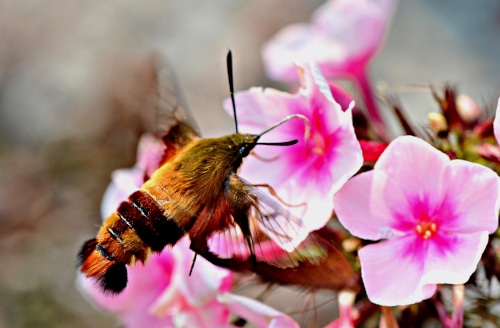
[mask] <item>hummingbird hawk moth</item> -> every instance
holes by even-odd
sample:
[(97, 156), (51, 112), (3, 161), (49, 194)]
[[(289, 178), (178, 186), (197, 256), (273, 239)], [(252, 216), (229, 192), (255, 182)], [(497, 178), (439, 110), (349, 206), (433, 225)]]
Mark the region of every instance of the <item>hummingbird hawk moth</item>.
[[(180, 101), (179, 92), (172, 80), (172, 73), (167, 68), (158, 74), (158, 91), (160, 100), (157, 110), (156, 135), (163, 140), (166, 147), (161, 166), (144, 183), (141, 188), (133, 193), (103, 222), (96, 237), (85, 242), (79, 254), (81, 271), (88, 277), (95, 278), (105, 292), (120, 293), (127, 285), (127, 265), (137, 261), (145, 262), (151, 252), (160, 252), (167, 246), (174, 246), (183, 236), (188, 235), (191, 241), (191, 249), (216, 265), (239, 270), (269, 270), (269, 264), (257, 261), (255, 254), (255, 232), (257, 227), (279, 237), (285, 243), (293, 246), (295, 237), (288, 234), (289, 228), (297, 229), (300, 223), (273, 198), (259, 190), (262, 186), (253, 185), (236, 174), (244, 159), (258, 145), (292, 146), (298, 140), (270, 143), (259, 143), (262, 135), (291, 119), (297, 118), (307, 120), (301, 115), (289, 116), (259, 134), (238, 133), (232, 76), (232, 59), (230, 51), (227, 57), (228, 75), (237, 133), (217, 138), (200, 138), (196, 124), (186, 106)], [(209, 249), (208, 240), (214, 233), (222, 233), (229, 229), (238, 229), (245, 242), (249, 255), (245, 257), (221, 258)]]

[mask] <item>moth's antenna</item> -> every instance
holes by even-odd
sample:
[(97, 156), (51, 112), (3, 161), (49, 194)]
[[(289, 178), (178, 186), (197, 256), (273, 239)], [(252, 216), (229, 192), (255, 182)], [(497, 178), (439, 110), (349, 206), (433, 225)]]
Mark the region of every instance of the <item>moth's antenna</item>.
[[(309, 138), (310, 134), (310, 127), (308, 118), (303, 115), (299, 114), (294, 114), (286, 117), (272, 126), (262, 132), (258, 135), (259, 138), (263, 135), (267, 133), (277, 127), (283, 124), (292, 119), (297, 118), (303, 120), (305, 123), (305, 135), (304, 135), (306, 142)], [(258, 142), (254, 143), (257, 145), (261, 145), (284, 146), (289, 146), (298, 143), (298, 139), (296, 139), (284, 142), (263, 142), (265, 143)]]
[(289, 146), (294, 145), (298, 143), (298, 139), (293, 139), (295, 140), (292, 140), (284, 142), (275, 142), (255, 143), (257, 145), (263, 145), (280, 146)]
[(310, 136), (310, 124), (308, 118), (301, 114), (294, 114), (286, 117), (280, 121), (265, 130), (259, 134), (259, 137), (267, 133), (275, 128), (292, 119), (297, 118), (303, 120), (305, 124), (305, 136), (304, 136), (307, 141)]
[(232, 55), (231, 50), (229, 50), (227, 56), (227, 69), (229, 84), (231, 101), (232, 101), (233, 112), (234, 116), (236, 133), (238, 133), (238, 123), (236, 110), (234, 94), (233, 76), (232, 59)]

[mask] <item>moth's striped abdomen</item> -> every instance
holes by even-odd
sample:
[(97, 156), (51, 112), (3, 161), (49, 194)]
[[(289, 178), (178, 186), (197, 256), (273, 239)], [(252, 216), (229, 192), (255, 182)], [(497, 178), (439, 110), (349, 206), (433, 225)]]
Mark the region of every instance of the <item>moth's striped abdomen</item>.
[(119, 293), (124, 289), (127, 283), (127, 273), (125, 265), (133, 263), (137, 260), (145, 262), (151, 251), (160, 252), (166, 245), (173, 245), (186, 233), (173, 220), (165, 215), (163, 209), (154, 198), (145, 191), (139, 190), (130, 195), (128, 201), (122, 202), (115, 213), (111, 214), (104, 222), (95, 239), (91, 239), (85, 243), (80, 252), (81, 270), (86, 276), (95, 278), (100, 284), (104, 290), (113, 293)]

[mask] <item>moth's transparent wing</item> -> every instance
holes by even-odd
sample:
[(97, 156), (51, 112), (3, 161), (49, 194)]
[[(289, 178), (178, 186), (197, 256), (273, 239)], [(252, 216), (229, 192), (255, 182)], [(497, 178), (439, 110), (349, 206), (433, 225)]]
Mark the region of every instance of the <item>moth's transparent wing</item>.
[(211, 240), (212, 244), (209, 252), (199, 254), (215, 265), (239, 272), (253, 272), (258, 275), (259, 279), (264, 282), (283, 285), (293, 285), (306, 288), (317, 289), (328, 289), (337, 291), (345, 289), (359, 290), (359, 281), (349, 261), (339, 245), (339, 238), (332, 229), (325, 227), (308, 235), (305, 240), (300, 243), (298, 247), (289, 253), (283, 250), (270, 240), (256, 241), (255, 260), (243, 256), (250, 253), (242, 238), (236, 239), (232, 228), (213, 236)]
[(270, 258), (268, 262), (278, 267), (291, 267), (298, 266), (301, 262), (316, 263), (326, 255), (326, 248), (324, 244), (317, 241), (308, 229), (303, 226), (301, 219), (294, 215), (285, 204), (265, 191), (263, 187), (250, 185), (250, 192), (255, 196), (257, 201), (255, 205), (252, 209), (252, 217), (257, 227), (255, 235), (265, 235), (277, 245), (280, 249), (275, 251), (277, 255), (274, 259)]
[(239, 226), (235, 222), (226, 229), (215, 234), (209, 239), (209, 249), (214, 253), (223, 258), (230, 258), (243, 261), (249, 259), (249, 255), (253, 253), (257, 261), (264, 262), (277, 267), (294, 267), (303, 261), (314, 262), (325, 255), (325, 247), (315, 242), (314, 238), (308, 238), (310, 232), (302, 226), (302, 222), (277, 198), (263, 190), (262, 186), (254, 186), (240, 177), (236, 177), (237, 181), (244, 184), (248, 199), (251, 199), (251, 205), (247, 214), (254, 250), (249, 249), (249, 244)]
[(265, 187), (255, 186), (242, 179), (245, 182), (249, 185), (249, 191), (257, 200), (252, 210), (252, 215), (258, 225), (259, 230), (265, 234), (280, 246), (284, 251), (291, 252), (298, 247), (310, 232), (304, 228), (301, 219), (297, 217), (282, 203), (275, 197), (264, 191)]
[(157, 136), (162, 137), (168, 133), (172, 128), (180, 123), (187, 125), (200, 137), (200, 131), (199, 126), (194, 118), (180, 89), (174, 70), (166, 58), (160, 54), (156, 52), (155, 57), (156, 81), (157, 107), (154, 113), (149, 118), (151, 126), (154, 127), (151, 131)]
[(219, 257), (225, 259), (230, 258), (240, 260), (246, 260), (250, 257), (251, 252), (246, 242), (243, 234), (241, 230), (235, 222), (227, 228), (221, 231), (219, 231), (211, 235), (207, 242), (210, 251), (215, 254)]
[(248, 194), (245, 198), (250, 200), (251, 205), (247, 214), (249, 220), (253, 246), (252, 250), (239, 226), (234, 222), (227, 228), (212, 235), (208, 241), (208, 251), (199, 253), (203, 257), (215, 265), (239, 272), (254, 272), (264, 282), (274, 283), (284, 285), (293, 285), (315, 289), (324, 288), (334, 290), (340, 290), (345, 288), (358, 289), (356, 277), (350, 263), (339, 246), (339, 239), (332, 230), (327, 227), (310, 233), (302, 225), (301, 220), (292, 213), (277, 197), (267, 192), (262, 187), (253, 185), (239, 177), (234, 180), (243, 183), (244, 189)]
[(165, 146), (159, 165), (166, 162), (176, 154), (182, 148), (192, 141), (199, 138), (200, 134), (198, 126), (184, 98), (176, 79), (174, 70), (166, 58), (160, 52), (154, 52), (150, 58), (152, 68), (151, 87), (148, 96), (144, 98), (141, 103), (139, 112), (136, 113), (145, 132), (144, 134), (148, 134), (161, 141)]

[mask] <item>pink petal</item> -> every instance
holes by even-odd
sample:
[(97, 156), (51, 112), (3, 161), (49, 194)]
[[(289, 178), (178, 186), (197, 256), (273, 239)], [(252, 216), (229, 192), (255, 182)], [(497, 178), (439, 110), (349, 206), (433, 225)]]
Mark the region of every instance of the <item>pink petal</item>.
[[(334, 83), (329, 81), (328, 84), (333, 97), (337, 103), (341, 106), (342, 110), (347, 110), (351, 105), (351, 104), (354, 100), (353, 96), (340, 86)], [(358, 109), (354, 108), (352, 109), (355, 111)]]
[(346, 50), (339, 44), (332, 43), (325, 34), (305, 24), (294, 24), (286, 27), (280, 31), (269, 41), (264, 46), (262, 50), (263, 61), (267, 75), (273, 79), (290, 82), (299, 80), (294, 67), (294, 63), (312, 60), (321, 63), (330, 61), (336, 63), (340, 74), (345, 73), (346, 69), (341, 66), (348, 59)]
[[(334, 207), (337, 217), (342, 225), (353, 235), (364, 239), (377, 240), (386, 237), (379, 232), (387, 227), (387, 223), (383, 220), (384, 216), (378, 219), (377, 212), (372, 209), (380, 207), (371, 205), (374, 186), (373, 181), (373, 172), (365, 172), (349, 180), (334, 196)], [(365, 204), (365, 206), (359, 206), (356, 204)]]
[(499, 98), (496, 111), (494, 122), (494, 134), (498, 144), (500, 145), (500, 98)]
[(447, 231), (460, 232), (468, 232), (487, 231), (492, 233), (498, 228), (498, 215), (500, 207), (500, 199), (499, 195), (500, 181), (498, 175), (490, 169), (481, 165), (469, 162), (458, 160), (454, 160), (450, 162), (443, 175), (444, 187), (444, 191), (447, 196), (447, 201), (452, 203), (454, 213), (456, 213), (455, 220), (446, 219), (445, 227)]
[(355, 328), (353, 320), (355, 316), (356, 310), (354, 307), (355, 297), (356, 299), (356, 293), (352, 291), (347, 290), (338, 292), (339, 314), (339, 318), (328, 324), (323, 328)]
[(188, 274), (195, 254), (189, 248), (189, 240), (186, 236), (176, 244), (171, 250), (175, 260), (175, 266), (172, 273), (172, 280), (169, 286), (150, 308), (150, 311), (158, 316), (164, 316), (171, 312), (171, 308), (178, 306), (178, 303), (184, 302), (185, 309), (193, 308), (203, 312), (204, 307), (220, 293), (230, 290), (232, 283), (232, 274), (230, 271), (216, 267), (201, 257), (197, 257), (191, 276)]
[(164, 143), (158, 138), (148, 134), (143, 134), (140, 139), (138, 146), (136, 166), (143, 172), (145, 176), (151, 176), (155, 170), (159, 167), (160, 163), (166, 148)]
[[(305, 98), (298, 94), (291, 94), (273, 89), (269, 88), (259, 88), (255, 87), (245, 91), (236, 93), (235, 97), (238, 119), (238, 125), (241, 133), (258, 134), (289, 115), (307, 113), (308, 104)], [(265, 139), (260, 140), (263, 141), (280, 141), (279, 136), (294, 133), (300, 134), (294, 129), (302, 127), (301, 137), (303, 137), (305, 123), (300, 120), (293, 120), (286, 123), (265, 135)], [(223, 104), (226, 111), (232, 115), (232, 106), (228, 98)]]
[(406, 236), (366, 246), (359, 250), (359, 256), (361, 263), (361, 272), (368, 298), (374, 303), (386, 306), (405, 305), (419, 302), (432, 296), (436, 289), (436, 285), (431, 283), (422, 281), (423, 269), (419, 262), (415, 262), (412, 258), (402, 251), (413, 246), (415, 237)]
[(288, 328), (299, 327), (298, 323), (288, 316), (283, 313), (255, 300), (246, 297), (228, 293), (226, 293), (218, 296), (218, 300), (229, 308), (231, 312), (249, 321), (257, 327), (266, 328)]
[(348, 181), (334, 196), (334, 207), (338, 218), (342, 225), (352, 234), (361, 238), (371, 240), (376, 240), (395, 237), (404, 233), (397, 229), (399, 225), (398, 217), (393, 213), (407, 213), (411, 211), (410, 203), (409, 205), (404, 194), (396, 183), (383, 172), (379, 172), (369, 171), (358, 175)]
[[(410, 196), (414, 196), (421, 200), (425, 199), (433, 204), (437, 204), (442, 200), (443, 192), (440, 182), (444, 171), (450, 160), (445, 154), (439, 151), (423, 140), (412, 136), (403, 136), (397, 138), (389, 144), (388, 148), (384, 151), (375, 165), (375, 170), (384, 172), (392, 180), (396, 182), (404, 195)], [(389, 199), (393, 196), (390, 193), (383, 196)]]
[(333, 150), (333, 155), (330, 159), (331, 166), (330, 166), (333, 178), (333, 182), (331, 188), (336, 192), (351, 177), (359, 170), (363, 162), (363, 158), (360, 144), (356, 138), (352, 124), (347, 123), (348, 121), (352, 122), (352, 111), (348, 109), (345, 116), (338, 121), (342, 121), (342, 127), (337, 128), (336, 140), (337, 142)]
[(364, 57), (371, 57), (382, 44), (397, 1), (393, 0), (370, 1), (368, 0), (336, 0), (334, 1), (328, 1), (316, 10), (312, 19), (314, 26), (318, 29), (326, 32), (330, 39), (342, 44), (345, 48), (349, 50), (351, 56)]
[[(483, 143), (476, 148), (477, 154), (488, 161), (492, 162), (497, 164), (500, 163), (500, 147), (497, 145), (493, 145), (485, 143)], [(500, 129), (500, 127), (497, 128)]]
[(104, 193), (101, 203), (101, 216), (103, 220), (108, 217), (111, 213), (115, 212), (121, 202), (127, 199), (129, 195), (140, 188), (144, 182), (143, 178), (144, 172), (136, 167), (129, 169), (118, 169), (112, 172), (112, 180)]
[(230, 325), (229, 324), (229, 310), (216, 299), (215, 298), (206, 302), (203, 308), (198, 308), (194, 307), (181, 309), (182, 311), (173, 315), (173, 320), (175, 323), (175, 327), (218, 327), (216, 328), (225, 327), (235, 327)]
[(423, 260), (425, 264), (424, 271), (421, 280), (421, 284), (462, 284), (466, 282), (475, 270), (488, 241), (488, 232), (475, 232), (473, 233), (464, 233), (448, 234), (442, 237), (449, 246), (448, 248), (438, 241), (429, 243), (426, 256)]

